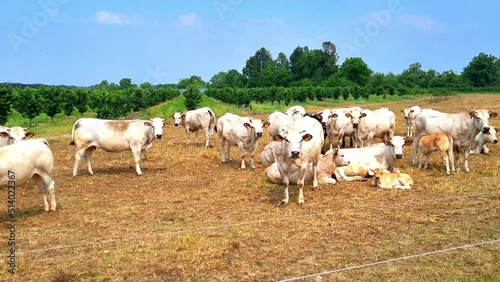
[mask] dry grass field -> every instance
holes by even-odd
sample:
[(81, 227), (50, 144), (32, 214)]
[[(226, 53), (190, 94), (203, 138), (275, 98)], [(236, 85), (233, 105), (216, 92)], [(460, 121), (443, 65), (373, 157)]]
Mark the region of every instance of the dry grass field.
[[(400, 170), (413, 176), (415, 184), (412, 190), (383, 190), (370, 187), (368, 182), (339, 183), (313, 191), (310, 185), (306, 186), (304, 208), (297, 205), (297, 186), (291, 186), (289, 206), (277, 207), (283, 195), (283, 187), (266, 181), (263, 166), (257, 161), (257, 169), (240, 171), (237, 150), (233, 148), (234, 162), (221, 165), (217, 146), (208, 149), (185, 143), (186, 137), (183, 129), (171, 126), (165, 129), (165, 136), (143, 155), (141, 165), (144, 175), (136, 176), (131, 152), (112, 154), (97, 150), (93, 157), (94, 176), (89, 176), (81, 163), (78, 177), (72, 177), (75, 147), (69, 145), (71, 128), (64, 135), (42, 136), (50, 141), (56, 160), (56, 167), (53, 175), (56, 182), (58, 212), (44, 213), (40, 192), (33, 182), (17, 187), (16, 208), (17, 275), (9, 275), (6, 262), (8, 231), (3, 224), (0, 233), (0, 281), (273, 281), (297, 278), (306, 281), (500, 281), (500, 186), (499, 181), (500, 145), (489, 144), (491, 154), (470, 156), (471, 173), (459, 173), (446, 177), (440, 155), (433, 154), (431, 169), (419, 170), (411, 165), (411, 147), (405, 148), (405, 157), (395, 164)], [(406, 134), (401, 109), (414, 105), (449, 112), (467, 111), (483, 108), (500, 112), (500, 95), (455, 95), (442, 97), (424, 97), (413, 100), (360, 105), (372, 109), (387, 106), (396, 113), (396, 135)], [(0, 221), (6, 222), (7, 190), (2, 190)], [(259, 153), (271, 139), (266, 133), (259, 146)], [(500, 116), (489, 123), (500, 128)], [(340, 106), (324, 104), (325, 109)], [(488, 241), (492, 242), (474, 246), (469, 245)], [(309, 111), (320, 110), (316, 108), (305, 107)]]

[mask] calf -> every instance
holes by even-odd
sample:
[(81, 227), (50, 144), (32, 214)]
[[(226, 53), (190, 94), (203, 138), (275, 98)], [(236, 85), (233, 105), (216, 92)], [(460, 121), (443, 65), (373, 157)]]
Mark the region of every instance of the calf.
[(294, 170), (294, 166), (298, 168), (299, 172), (299, 176), (297, 182), (299, 192), (298, 203), (302, 206), (304, 202), (303, 188), (308, 165), (312, 163), (313, 181), (313, 188), (318, 188), (317, 171), (317, 165), (321, 154), (321, 150), (324, 142), (323, 131), (321, 123), (316, 120), (309, 117), (304, 117), (296, 120), (288, 129), (284, 129), (279, 135), (275, 136), (275, 140), (281, 142), (282, 147), (280, 153), (276, 156), (279, 171), (283, 178), (284, 190), (284, 199), (279, 203), (287, 205), (289, 198), (289, 193), (288, 193), (290, 181), (289, 179)]
[[(333, 149), (328, 151), (323, 155), (319, 159), (317, 167), (317, 178), (319, 184), (335, 184), (336, 180), (332, 177), (334, 170), (338, 167), (349, 165), (349, 161), (345, 160), (341, 154), (339, 153), (338, 149)], [(283, 184), (283, 178), (280, 173), (278, 168), (278, 164), (275, 162), (266, 168), (265, 172), (268, 180), (273, 183), (279, 184)], [(296, 185), (298, 181), (299, 177), (299, 168), (294, 166), (295, 170), (289, 175), (289, 184)], [(313, 171), (310, 163), (307, 168), (306, 176), (304, 180), (305, 184), (312, 184), (314, 179)]]
[(446, 168), (446, 173), (450, 175), (450, 162), (451, 164), (451, 171), (455, 172), (454, 158), (453, 153), (453, 139), (450, 134), (446, 133), (437, 133), (435, 134), (425, 135), (420, 138), (420, 142), (419, 147), (420, 151), (419, 170), (422, 166), (424, 156), (426, 160), (424, 169), (428, 167), (430, 156), (434, 151), (440, 151), (443, 157)]
[(413, 121), (417, 113), (418, 114), (422, 109), (418, 106), (413, 106), (409, 108), (407, 108), (402, 110), (403, 114), (404, 114), (405, 124), (407, 128), (407, 135), (408, 137), (412, 137), (413, 135)]
[(71, 145), (76, 145), (75, 161), (73, 171), (73, 176), (77, 175), (78, 167), (82, 157), (84, 157), (88, 167), (89, 174), (92, 175), (91, 160), (92, 152), (99, 148), (108, 152), (122, 152), (127, 150), (131, 150), (133, 154), (136, 167), (136, 174), (142, 175), (139, 163), (142, 151), (146, 150), (152, 147), (155, 140), (163, 137), (163, 127), (170, 125), (161, 118), (154, 118), (150, 120), (104, 120), (92, 118), (83, 118), (76, 121), (72, 130), (72, 140)]
[(411, 187), (414, 183), (410, 175), (404, 173), (394, 172), (387, 172), (380, 168), (374, 170), (374, 183), (376, 187), (389, 189), (392, 188), (407, 189), (411, 189)]
[[(51, 174), (54, 164), (54, 160), (52, 152), (46, 139), (37, 138), (21, 142), (0, 148), (0, 187), (7, 187), (18, 186), (26, 183), (30, 178), (34, 181), (40, 189), (43, 196), (44, 206), (45, 211), (56, 211), (55, 187), (55, 183), (52, 178)], [(9, 188), (8, 192), (10, 197), (12, 191)]]
[(184, 127), (188, 139), (185, 145), (189, 144), (190, 139), (190, 135), (193, 131), (195, 133), (195, 137), (196, 145), (199, 145), (198, 132), (201, 129), (203, 129), (205, 133), (206, 139), (205, 147), (211, 147), (210, 140), (214, 133), (214, 129), (216, 122), (216, 118), (214, 112), (208, 107), (188, 111), (182, 114), (178, 112), (174, 113), (171, 117), (174, 121), (175, 126), (180, 126)]
[[(250, 167), (255, 169), (254, 156), (258, 146), (258, 141), (263, 135), (263, 128), (269, 127), (269, 122), (264, 122), (261, 120), (248, 117), (241, 117), (231, 113), (227, 113), (219, 118), (215, 129), (218, 134), (220, 142), (219, 146), (221, 158), (221, 163), (225, 163), (228, 160), (231, 161), (231, 146), (238, 146), (241, 158), (241, 169), (246, 169), (245, 160), (247, 152), (250, 154)], [(227, 144), (227, 160), (224, 151), (225, 144)]]
[(34, 135), (34, 133), (30, 132), (26, 132), (26, 128), (25, 128), (18, 126), (14, 126), (10, 128), (2, 126), (0, 126), (0, 147), (6, 146), (8, 145), (17, 143), (23, 140), (31, 139)]

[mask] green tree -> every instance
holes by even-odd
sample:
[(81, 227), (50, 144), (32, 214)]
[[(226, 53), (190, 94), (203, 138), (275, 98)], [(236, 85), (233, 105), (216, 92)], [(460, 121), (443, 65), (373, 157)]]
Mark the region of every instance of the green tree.
[(268, 66), (273, 64), (273, 60), (269, 51), (264, 48), (260, 48), (256, 53), (247, 60), (245, 66), (242, 71), (244, 77), (249, 87), (257, 87), (262, 86), (262, 79), (261, 75), (263, 70)]
[(399, 83), (406, 87), (426, 87), (424, 86), (423, 85), (423, 81), (426, 74), (426, 72), (422, 70), (422, 65), (418, 62), (409, 65), (409, 67), (402, 72), (398, 77), (398, 79)]
[(28, 87), (18, 91), (17, 94), (14, 98), (14, 108), (24, 117), (29, 119), (29, 125), (31, 128), (33, 118), (34, 118), (41, 114), (45, 110), (44, 108), (45, 102), (43, 97), (40, 92), (34, 88)]
[(59, 90), (61, 91), (60, 95), (62, 103), (62, 109), (65, 115), (69, 117), (72, 113), (78, 100), (77, 94), (73, 91), (69, 89), (65, 88), (63, 88)]
[(496, 82), (500, 79), (498, 67), (496, 63), (497, 59), (495, 56), (483, 53), (478, 54), (480, 55), (475, 56), (463, 70), (462, 75), (464, 80), (474, 87), (483, 87), (494, 86)]
[(198, 106), (201, 102), (201, 95), (202, 95), (198, 88), (194, 85), (189, 85), (183, 94), (185, 98), (185, 99), (184, 103), (187, 110), (194, 110), (198, 108)]
[(42, 97), (43, 97), (46, 104), (45, 107), (45, 112), (52, 120), (55, 116), (55, 115), (61, 112), (61, 97), (61, 92), (62, 92), (60, 88), (58, 87), (54, 87), (42, 86), (37, 89), (40, 93)]
[(212, 76), (212, 77), (209, 81), (209, 86), (218, 88), (227, 87), (227, 77), (228, 73), (223, 71), (221, 71), (216, 74)]
[(11, 107), (14, 94), (14, 90), (11, 86), (5, 85), (0, 85), (0, 125), (2, 125), (6, 123), (11, 110)]
[(371, 75), (372, 71), (362, 59), (358, 57), (352, 58), (347, 58), (342, 64), (339, 71), (341, 76), (346, 78), (355, 83), (361, 86), (365, 86), (370, 80)]
[(199, 76), (193, 75), (191, 77), (182, 79), (177, 83), (177, 87), (180, 89), (186, 89), (190, 86), (192, 85), (196, 88), (202, 88), (206, 86), (206, 82), (202, 80), (203, 79)]
[(71, 94), (76, 97), (76, 102), (75, 106), (80, 114), (86, 113), (89, 102), (89, 93), (87, 89), (78, 87), (80, 88), (75, 88), (71, 90), (75, 94)]
[(135, 85), (132, 84), (132, 79), (130, 78), (122, 78), (119, 82), (119, 84), (120, 88), (124, 89), (135, 86)]

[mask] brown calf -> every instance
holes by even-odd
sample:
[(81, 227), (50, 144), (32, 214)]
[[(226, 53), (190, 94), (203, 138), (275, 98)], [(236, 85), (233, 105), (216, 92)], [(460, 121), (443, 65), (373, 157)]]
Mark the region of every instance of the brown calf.
[(446, 133), (436, 133), (422, 136), (419, 142), (420, 155), (419, 166), (419, 170), (422, 166), (422, 162), (425, 155), (426, 160), (424, 168), (428, 167), (430, 155), (435, 151), (440, 151), (443, 157), (446, 168), (446, 173), (450, 175), (450, 163), (451, 165), (451, 171), (455, 172), (454, 158), (453, 153), (453, 139), (450, 134)]

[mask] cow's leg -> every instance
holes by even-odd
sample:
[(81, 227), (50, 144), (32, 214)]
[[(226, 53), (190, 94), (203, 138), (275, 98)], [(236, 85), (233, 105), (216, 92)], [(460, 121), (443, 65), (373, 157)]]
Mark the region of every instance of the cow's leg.
[[(44, 208), (45, 212), (50, 210), (55, 211), (57, 206), (55, 196), (55, 183), (52, 178), (47, 172), (43, 176), (38, 174), (34, 174), (33, 177), (34, 182), (35, 182), (40, 189), (41, 192), (43, 197), (44, 204)], [(48, 200), (48, 195), (50, 198), (50, 203)]]
[(86, 155), (85, 154), (85, 149), (80, 148), (79, 150), (78, 148), (75, 154), (75, 160), (73, 172), (73, 177), (77, 175), (78, 167), (80, 163), (82, 156)]
[(206, 127), (204, 128), (206, 139), (206, 143), (205, 147), (208, 148), (210, 147), (210, 131), (208, 127)]
[(430, 153), (426, 155), (425, 156), (425, 167), (423, 168), (427, 169), (430, 163), (430, 158), (431, 154)]
[(221, 157), (221, 163), (225, 163), (226, 161), (224, 149), (224, 144), (225, 142), (223, 137), (220, 137), (219, 146), (220, 153)]
[[(239, 152), (241, 157), (241, 166), (239, 167), (243, 170), (246, 169), (245, 161), (246, 153), (244, 146), (241, 142), (238, 145)], [(251, 164), (252, 166), (252, 162), (253, 158), (251, 158)], [(255, 166), (252, 167), (255, 168)]]
[(335, 175), (337, 179), (337, 181), (356, 181), (364, 179), (362, 178), (364, 177), (358, 176), (356, 176), (350, 177), (346, 175), (344, 170), (343, 167), (338, 167), (334, 172)]
[(140, 167), (139, 163), (141, 158), (141, 147), (139, 146), (132, 146), (130, 147), (133, 154), (134, 159), (136, 166), (136, 171), (137, 175), (141, 175), (143, 174)]
[(195, 140), (197, 147), (199, 144), (199, 130), (196, 130), (195, 133)]
[(93, 171), (91, 165), (91, 159), (93, 151), (97, 148), (94, 147), (89, 147), (85, 152), (84, 156), (87, 166), (88, 171), (90, 175), (93, 175)]
[(455, 166), (453, 150), (451, 147), (449, 150), (447, 150), (448, 159), (451, 167), (451, 169), (454, 173), (455, 171)]
[(418, 146), (421, 136), (416, 136), (413, 142), (413, 148), (412, 165), (415, 166), (416, 166), (417, 162), (417, 158)]
[(442, 156), (446, 167), (446, 174), (449, 175), (450, 173), (450, 167), (449, 160), (450, 162), (447, 151), (443, 151), (445, 152), (442, 152)]
[[(313, 167), (312, 165), (313, 171), (313, 188), (314, 190), (319, 187), (318, 183), (317, 170), (317, 162), (313, 162)], [(307, 165), (304, 170), (304, 177), (303, 177), (305, 180), (305, 174), (307, 170)]]
[(418, 169), (421, 169), (422, 167), (423, 153), (424, 152), (420, 152), (419, 159)]
[(470, 149), (466, 148), (468, 149), (464, 150), (464, 164), (465, 172), (470, 172), (470, 169), (468, 163), (468, 158), (470, 153)]

